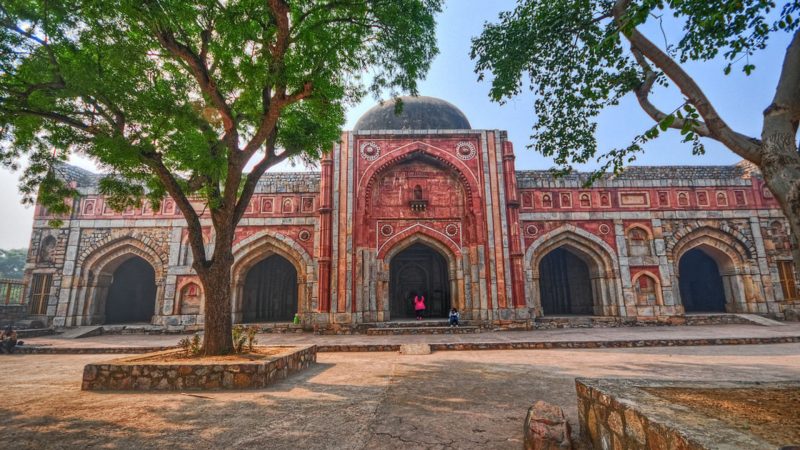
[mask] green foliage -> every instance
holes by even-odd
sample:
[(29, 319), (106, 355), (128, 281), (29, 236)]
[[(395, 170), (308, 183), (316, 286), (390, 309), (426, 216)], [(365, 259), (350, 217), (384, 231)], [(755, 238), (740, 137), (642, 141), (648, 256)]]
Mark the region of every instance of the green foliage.
[(25, 248), (21, 249), (12, 249), (6, 250), (0, 249), (0, 278), (22, 279), (24, 272), (24, 267), (27, 257), (28, 249)]
[(253, 351), (254, 346), (257, 342), (256, 336), (259, 331), (258, 327), (253, 325), (247, 326), (240, 324), (236, 324), (232, 330), (232, 338), (235, 353), (244, 353), (246, 348), (249, 353)]
[[(528, 87), (535, 93), (535, 115), (531, 147), (545, 156), (553, 156), (559, 173), (569, 172), (574, 164), (585, 163), (596, 157), (603, 165), (593, 179), (610, 170), (617, 173), (642, 150), (642, 145), (673, 126), (677, 119), (685, 119), (680, 129), (684, 142), (691, 143), (694, 153), (703, 153), (703, 147), (698, 135), (699, 116), (690, 103), (682, 105), (654, 126), (634, 138), (628, 147), (602, 152), (599, 158), (595, 135), (598, 114), (608, 106), (616, 105), (622, 96), (643, 86), (646, 73), (623, 44), (636, 27), (648, 21), (663, 20), (668, 14), (684, 24), (683, 34), (677, 43), (666, 49), (679, 63), (690, 61), (706, 61), (721, 55), (728, 63), (724, 70), (725, 75), (738, 63), (745, 74), (751, 74), (756, 67), (747, 61), (747, 57), (765, 46), (771, 35), (777, 32), (794, 32), (798, 25), (797, 14), (800, 2), (787, 2), (781, 7), (768, 0), (633, 0), (624, 12), (623, 25), (618, 27), (613, 19), (612, 8), (617, 2), (609, 0), (520, 0), (515, 10), (501, 13), (498, 22), (486, 24), (481, 35), (472, 40), (472, 57), (480, 80), (492, 74), (491, 99), (502, 103)], [(666, 86), (666, 80), (663, 74), (656, 73), (655, 85)]]
[[(139, 203), (145, 198), (154, 203), (179, 187), (184, 195), (202, 198), (210, 209), (223, 208), (244, 193), (238, 180), (248, 159), (260, 159), (275, 147), (286, 156), (315, 160), (338, 140), (346, 109), (368, 92), (416, 92), (416, 81), (425, 74), (435, 53), (434, 14), (441, 9), (441, 0), (299, 1), (235, 0), (223, 2), (178, 0), (101, 2), (91, 1), (7, 0), (0, 8), (0, 163), (15, 167), (26, 153), (31, 163), (22, 176), (22, 191), (28, 203), (36, 198), (54, 213), (65, 214), (69, 208), (64, 199), (74, 194), (50, 173), (53, 165), (75, 151), (88, 156), (113, 175), (101, 182), (101, 189), (117, 210)], [(288, 34), (282, 34), (283, 8), (288, 8)], [(178, 184), (170, 187), (159, 169), (163, 167)], [(265, 126), (277, 117), (276, 126)]]
[(191, 339), (187, 338), (183, 338), (179, 340), (178, 345), (185, 353), (186, 357), (195, 357), (200, 356), (203, 352), (201, 339), (199, 333), (195, 333)]

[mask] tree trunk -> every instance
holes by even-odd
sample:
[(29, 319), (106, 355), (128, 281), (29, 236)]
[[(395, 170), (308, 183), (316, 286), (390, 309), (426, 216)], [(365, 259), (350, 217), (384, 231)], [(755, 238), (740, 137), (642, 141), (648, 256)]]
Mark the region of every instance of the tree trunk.
[(231, 245), (223, 245), (218, 243), (221, 248), (213, 253), (215, 257), (209, 267), (199, 277), (204, 288), (205, 300), (204, 312), (205, 318), (203, 347), (205, 355), (222, 355), (230, 353), (233, 349), (232, 336), (232, 277), (231, 270), (233, 259)]
[(760, 167), (766, 182), (780, 204), (790, 224), (791, 233), (793, 258), (796, 272), (800, 272), (800, 248), (798, 248), (800, 233), (800, 156), (793, 135), (785, 132), (774, 132), (763, 135), (762, 159)]

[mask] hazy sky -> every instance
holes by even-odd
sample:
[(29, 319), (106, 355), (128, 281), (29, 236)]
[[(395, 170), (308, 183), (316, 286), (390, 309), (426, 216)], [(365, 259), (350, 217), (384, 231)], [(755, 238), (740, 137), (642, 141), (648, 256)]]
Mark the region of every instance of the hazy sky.
[[(495, 21), (499, 12), (513, 8), (515, 0), (449, 0), (442, 15), (438, 19), (437, 35), (440, 51), (427, 78), (420, 85), (420, 93), (445, 99), (458, 106), (476, 129), (505, 129), (515, 145), (517, 169), (545, 169), (552, 166), (551, 162), (526, 148), (533, 120), (532, 97), (528, 94), (519, 96), (502, 106), (490, 102), (487, 95), (489, 87), (488, 82), (477, 83), (473, 63), (469, 58), (470, 39), (480, 33), (484, 21)], [(768, 48), (749, 60), (758, 67), (753, 75), (745, 77), (738, 66), (727, 78), (722, 75), (723, 61), (692, 65), (687, 68), (705, 91), (723, 117), (735, 130), (755, 136), (759, 136), (763, 110), (773, 96), (784, 52), (789, 40), (788, 35), (780, 35), (772, 40)], [(689, 145), (680, 143), (679, 134), (674, 131), (648, 144), (646, 153), (639, 156), (636, 165), (734, 164), (740, 160), (733, 153), (711, 141), (706, 141), (707, 153), (703, 156), (693, 156)], [(32, 219), (32, 208), (21, 207), (16, 175), (0, 168), (0, 212), (0, 248), (27, 247)], [(633, 137), (652, 126), (652, 122), (639, 108), (633, 95), (629, 95), (620, 105), (603, 113), (598, 131), (599, 148), (606, 149), (627, 145)], [(670, 111), (682, 103), (681, 98), (674, 90), (656, 95), (656, 103), (664, 110)], [(375, 103), (374, 99), (368, 98), (349, 112), (346, 128), (350, 129), (364, 111)], [(646, 34), (663, 47), (665, 37), (654, 24)], [(677, 42), (677, 30), (675, 25), (665, 24), (667, 42)], [(76, 160), (78, 164), (86, 166), (92, 163)], [(283, 164), (278, 170), (293, 170)]]

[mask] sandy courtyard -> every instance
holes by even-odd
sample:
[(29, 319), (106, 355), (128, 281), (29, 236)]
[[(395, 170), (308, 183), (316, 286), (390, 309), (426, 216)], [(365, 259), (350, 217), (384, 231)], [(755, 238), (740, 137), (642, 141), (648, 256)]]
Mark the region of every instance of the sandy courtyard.
[(0, 358), (4, 374), (0, 379), (0, 448), (188, 448), (344, 448), (348, 449), (425, 448), (521, 448), (522, 424), (527, 409), (537, 398), (562, 405), (573, 423), (577, 422), (574, 377), (621, 377), (779, 381), (800, 379), (800, 343), (781, 345), (583, 350), (440, 352), (425, 356), (403, 356), (392, 353), (322, 353), (315, 368), (261, 391), (193, 393), (114, 393), (80, 392), (79, 387), (83, 364), (111, 358), (103, 355), (17, 355)]

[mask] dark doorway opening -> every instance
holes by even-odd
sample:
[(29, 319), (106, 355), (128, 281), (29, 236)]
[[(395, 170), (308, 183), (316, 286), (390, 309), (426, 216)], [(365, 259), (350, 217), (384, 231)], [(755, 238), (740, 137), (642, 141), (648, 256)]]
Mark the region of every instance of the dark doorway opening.
[(416, 317), (412, 300), (416, 294), (425, 296), (426, 309), (423, 317), (430, 318), (446, 318), (450, 308), (450, 294), (447, 262), (441, 254), (426, 245), (417, 243), (412, 245), (392, 258), (390, 264), (390, 318), (395, 319), (404, 319)]
[(151, 322), (155, 309), (156, 290), (154, 269), (144, 259), (134, 256), (119, 265), (112, 275), (112, 282), (108, 289), (105, 312), (105, 324), (112, 324), (142, 322)]
[(681, 257), (679, 264), (679, 284), (681, 297), (685, 312), (725, 312), (725, 295), (722, 278), (716, 261), (700, 249), (691, 249)]
[(243, 310), (243, 322), (285, 322), (292, 321), (298, 310), (297, 272), (293, 264), (280, 255), (271, 255), (254, 266), (248, 271), (244, 285)]
[(583, 260), (564, 248), (557, 248), (542, 258), (539, 266), (540, 280), (540, 290), (541, 302), (544, 315), (594, 315), (592, 287), (589, 268)]

